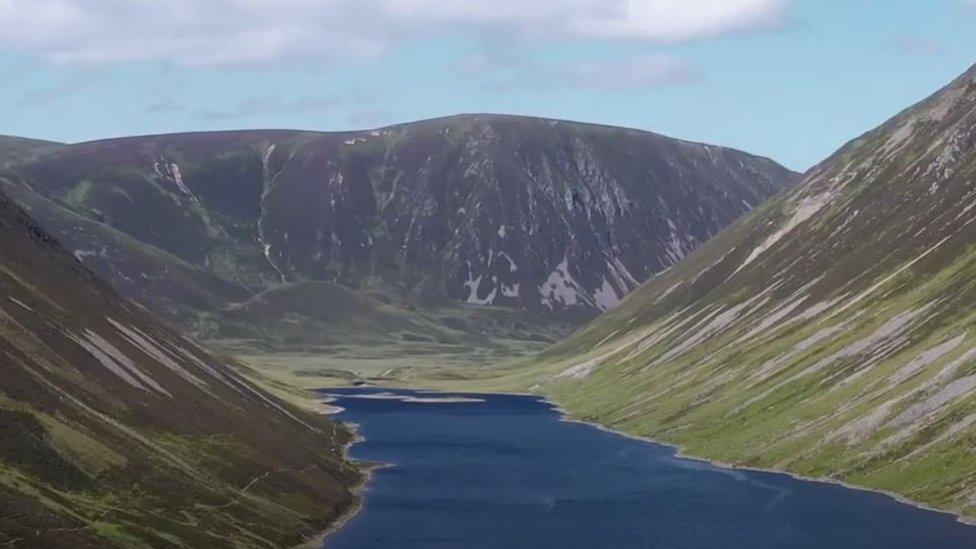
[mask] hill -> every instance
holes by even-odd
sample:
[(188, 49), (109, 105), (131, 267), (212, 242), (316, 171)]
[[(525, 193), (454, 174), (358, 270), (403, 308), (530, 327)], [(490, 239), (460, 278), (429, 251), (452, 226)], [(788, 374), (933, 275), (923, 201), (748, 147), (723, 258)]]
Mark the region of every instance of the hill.
[(355, 503), (350, 488), (359, 481), (361, 473), (343, 461), (343, 448), (352, 435), (331, 421), (286, 404), (250, 382), (241, 367), (214, 357), (117, 294), (65, 250), (17, 206), (0, 193), (0, 379), (0, 537), (0, 544), (54, 547), (159, 546), (275, 546), (295, 544), (322, 531)]
[[(361, 132), (323, 133), (284, 131), (221, 132), (139, 137), (68, 145), (12, 165), (5, 170), (6, 190), (81, 260), (120, 291), (198, 336), (228, 347), (248, 340), (258, 347), (290, 348), (330, 343), (329, 331), (293, 331), (296, 317), (314, 324), (321, 320), (277, 307), (253, 308), (244, 304), (266, 291), (312, 282), (334, 283), (394, 305), (394, 310), (430, 312), (435, 317), (477, 315), (480, 308), (510, 311), (499, 334), (490, 327), (487, 339), (495, 338), (530, 320), (537, 331), (560, 334), (610, 308), (639, 283), (665, 269), (754, 206), (796, 181), (798, 176), (767, 159), (724, 148), (681, 141), (646, 132), (552, 120), (494, 115), (465, 115)], [(240, 308), (267, 313), (258, 323), (241, 323)], [(373, 343), (396, 340), (376, 331)]]
[(527, 382), (557, 395), (575, 415), (620, 429), (682, 445), (691, 453), (751, 467), (772, 468), (894, 491), (914, 500), (972, 516), (976, 515), (976, 313), (971, 306), (976, 295), (976, 187), (976, 67), (928, 99), (850, 143), (807, 174), (802, 184), (766, 203), (632, 295), (621, 306), (549, 350)]

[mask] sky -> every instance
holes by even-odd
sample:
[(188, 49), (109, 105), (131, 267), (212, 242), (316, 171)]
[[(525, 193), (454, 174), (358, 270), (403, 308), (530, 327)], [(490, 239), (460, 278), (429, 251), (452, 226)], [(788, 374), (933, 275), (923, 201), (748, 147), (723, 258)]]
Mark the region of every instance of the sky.
[(848, 141), (937, 90), (976, 63), (976, 0), (0, 0), (0, 133), (71, 142), (130, 135), (227, 129), (286, 128), (331, 131), (369, 128), (460, 113), (491, 112), (558, 118), (638, 128), (681, 138), (729, 146), (770, 157), (797, 171), (809, 168)]

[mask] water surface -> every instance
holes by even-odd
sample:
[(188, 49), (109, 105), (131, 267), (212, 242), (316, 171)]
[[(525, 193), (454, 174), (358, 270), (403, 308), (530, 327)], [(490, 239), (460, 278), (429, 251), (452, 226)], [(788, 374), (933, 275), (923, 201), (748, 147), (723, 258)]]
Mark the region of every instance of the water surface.
[(326, 541), (329, 548), (418, 548), (700, 548), (976, 548), (976, 528), (957, 523), (950, 515), (918, 509), (883, 495), (828, 484), (804, 481), (780, 474), (723, 469), (706, 463), (676, 457), (672, 448), (632, 439), (579, 423), (565, 422), (551, 405), (534, 397), (507, 395), (436, 394), (402, 390), (346, 389), (327, 391), (343, 409), (338, 418), (356, 424), (366, 440), (352, 447), (353, 458), (393, 464), (376, 471), (366, 490), (364, 509)]

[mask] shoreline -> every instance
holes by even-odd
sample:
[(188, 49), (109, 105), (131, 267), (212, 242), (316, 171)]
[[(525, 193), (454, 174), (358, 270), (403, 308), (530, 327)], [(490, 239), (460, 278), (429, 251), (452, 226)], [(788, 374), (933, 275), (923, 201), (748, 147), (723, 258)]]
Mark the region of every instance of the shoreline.
[[(358, 483), (351, 488), (350, 492), (355, 499), (354, 503), (338, 516), (335, 521), (323, 531), (309, 538), (295, 547), (302, 549), (319, 549), (324, 547), (328, 537), (335, 533), (351, 521), (363, 508), (365, 498), (363, 494), (372, 478), (374, 469), (382, 468), (382, 464), (362, 463), (366, 464), (360, 470), (363, 476)], [(359, 432), (358, 425), (353, 423), (340, 422), (342, 426), (350, 431), (353, 436), (343, 447), (342, 458), (345, 463), (360, 463), (348, 456), (352, 447), (356, 444), (366, 440)], [(341, 408), (335, 411), (329, 411), (327, 415), (332, 415), (342, 412)]]
[[(426, 393), (511, 396), (532, 397), (550, 406), (559, 416), (559, 421), (584, 425), (619, 436), (668, 448), (674, 451), (674, 458), (707, 464), (717, 468), (735, 471), (756, 472), (782, 475), (796, 480), (838, 486), (843, 488), (876, 494), (888, 497), (897, 502), (921, 510), (951, 516), (956, 522), (969, 526), (976, 527), (976, 517), (966, 517), (959, 513), (935, 507), (912, 499), (893, 491), (854, 484), (838, 479), (827, 477), (813, 477), (781, 469), (741, 465), (716, 459), (712, 459), (687, 453), (685, 448), (680, 445), (615, 429), (602, 424), (573, 417), (572, 413), (549, 396), (537, 393), (506, 391), (446, 391), (434, 389), (407, 388), (383, 385), (371, 387), (393, 390), (401, 389)], [(356, 493), (358, 500), (356, 505), (318, 538), (323, 545), (326, 538), (346, 524), (363, 508), (365, 498), (359, 496), (370, 480), (375, 469), (391, 466), (390, 464), (374, 464), (365, 471), (363, 480), (357, 487)], [(355, 435), (344, 450), (344, 457), (354, 444), (366, 440), (358, 432), (356, 424), (346, 424), (352, 428)]]
[[(884, 489), (867, 487), (828, 477), (813, 477), (781, 469), (742, 465), (690, 454), (681, 445), (613, 429), (605, 425), (576, 418), (561, 405), (542, 395), (531, 395), (539, 397), (559, 413), (562, 421), (590, 426), (605, 432), (611, 433), (631, 439), (654, 444), (675, 450), (675, 458), (707, 464), (723, 469), (737, 471), (756, 472), (783, 475), (797, 480), (837, 486), (853, 490), (872, 493), (889, 497), (899, 503), (922, 510), (950, 516), (958, 523), (976, 527), (976, 517), (966, 517), (959, 513), (939, 508), (913, 500), (902, 494)], [(522, 396), (518, 393), (508, 393), (517, 396)]]
[[(560, 415), (560, 421), (583, 424), (624, 437), (673, 449), (676, 458), (703, 463), (727, 470), (759, 472), (784, 475), (797, 480), (833, 485), (855, 490), (883, 495), (903, 504), (922, 510), (952, 516), (955, 521), (968, 526), (976, 527), (976, 517), (966, 517), (960, 513), (935, 507), (912, 499), (902, 494), (889, 490), (864, 486), (829, 477), (814, 477), (781, 469), (742, 465), (717, 459), (713, 459), (688, 453), (683, 446), (661, 440), (617, 430), (602, 424), (573, 417), (572, 413), (548, 395), (539, 393), (510, 391), (489, 391), (481, 391), (481, 394), (535, 397), (549, 405)], [(419, 391), (449, 393), (449, 391), (427, 390), (419, 389)], [(456, 393), (479, 394), (478, 392), (455, 391)], [(398, 389), (392, 386), (383, 386), (390, 389)]]

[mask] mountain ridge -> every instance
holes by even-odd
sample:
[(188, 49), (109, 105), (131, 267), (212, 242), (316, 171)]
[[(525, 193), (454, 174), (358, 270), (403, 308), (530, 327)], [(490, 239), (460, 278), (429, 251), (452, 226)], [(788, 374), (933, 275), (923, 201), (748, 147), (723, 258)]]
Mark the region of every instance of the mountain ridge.
[(399, 129), (412, 126), (457, 121), (469, 121), (476, 119), (523, 121), (539, 121), (608, 130), (630, 132), (664, 138), (692, 145), (701, 145), (729, 150), (766, 160), (776, 162), (771, 156), (748, 152), (741, 148), (726, 146), (713, 142), (685, 139), (668, 134), (633, 126), (620, 126), (611, 124), (564, 118), (505, 113), (501, 112), (464, 112), (456, 114), (446, 115), (359, 129), (333, 130), (323, 130), (281, 127), (265, 127), (225, 130), (198, 130), (182, 132), (150, 133), (91, 139), (74, 142), (61, 142), (32, 138), (0, 135), (2, 137), (28, 140), (63, 146), (75, 146), (106, 143), (116, 141), (156, 139), (215, 135), (233, 136), (242, 134), (299, 135), (328, 135), (361, 134), (366, 132)]
[[(429, 316), (444, 307), (471, 311), (487, 305), (513, 311), (509, 327), (533, 316), (532, 323), (571, 326), (611, 306), (653, 272), (662, 270), (760, 201), (794, 182), (798, 176), (765, 158), (725, 148), (671, 139), (651, 132), (510, 115), (462, 115), (371, 130), (331, 133), (278, 130), (248, 130), (109, 139), (66, 146), (7, 168), (6, 189), (92, 268), (125, 294), (206, 339), (265, 337), (265, 333), (216, 313), (283, 282), (332, 281)], [(280, 320), (271, 331), (280, 342), (296, 335)], [(519, 332), (500, 326), (493, 334)], [(462, 330), (454, 340), (472, 339)], [(566, 327), (542, 328), (562, 333)]]

